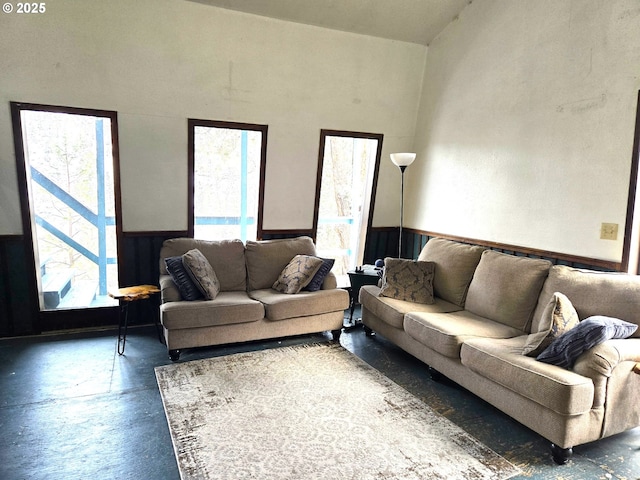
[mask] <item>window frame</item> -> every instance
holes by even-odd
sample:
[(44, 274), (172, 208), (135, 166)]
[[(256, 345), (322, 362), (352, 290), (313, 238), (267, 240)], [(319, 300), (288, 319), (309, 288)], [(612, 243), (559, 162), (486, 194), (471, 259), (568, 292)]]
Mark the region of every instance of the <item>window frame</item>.
[(109, 118), (111, 125), (112, 159), (113, 163), (114, 187), (115, 226), (117, 249), (117, 273), (119, 286), (125, 277), (125, 267), (122, 261), (125, 249), (122, 219), (122, 205), (118, 115), (116, 111), (55, 105), (10, 101), (14, 146), (21, 214), (22, 233), (25, 244), (26, 262), (29, 271), (27, 280), (32, 314), (36, 321), (35, 327), (37, 332), (61, 329), (86, 328), (113, 324), (114, 313), (118, 307), (114, 306), (94, 307), (52, 310), (41, 310), (39, 306), (40, 302), (34, 250), (34, 234), (35, 226), (32, 216), (29, 192), (29, 177), (24, 146), (23, 124), (21, 114), (25, 110)]
[(326, 137), (344, 137), (365, 139), (378, 141), (373, 175), (371, 189), (371, 196), (369, 200), (369, 209), (367, 221), (367, 236), (372, 228), (374, 213), (379, 171), (381, 160), (384, 135), (382, 134), (359, 132), (339, 130), (321, 129), (318, 155), (314, 211), (312, 233), (312, 237), (315, 244), (317, 235), (319, 216), (320, 199), (324, 157)]
[(634, 129), (634, 137), (632, 154), (627, 206), (623, 244), (623, 250), (620, 271), (635, 274), (640, 274), (640, 217), (635, 210), (637, 199), (637, 191), (640, 181), (639, 171), (640, 153), (640, 89), (637, 96), (636, 115)]
[(259, 190), (258, 195), (257, 229), (256, 234), (257, 240), (261, 240), (263, 233), (263, 215), (267, 146), (268, 125), (267, 125), (211, 120), (194, 119), (188, 118), (188, 219), (187, 234), (190, 238), (194, 238), (195, 222), (194, 204), (195, 188), (195, 128), (200, 127), (221, 128), (239, 130), (256, 131), (262, 133), (262, 138), (260, 156)]

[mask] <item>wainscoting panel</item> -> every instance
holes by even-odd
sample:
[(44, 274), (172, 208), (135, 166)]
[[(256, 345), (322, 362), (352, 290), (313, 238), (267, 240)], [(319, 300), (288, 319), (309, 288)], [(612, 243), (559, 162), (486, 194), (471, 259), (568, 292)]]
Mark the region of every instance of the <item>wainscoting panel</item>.
[[(121, 257), (121, 270), (122, 274), (121, 286), (128, 286), (148, 284), (159, 286), (159, 257), (161, 248), (164, 241), (171, 238), (185, 237), (187, 232), (143, 232), (129, 233), (125, 232), (123, 251)], [(160, 294), (154, 294), (147, 300), (132, 302), (129, 306), (129, 321), (131, 325), (152, 323), (159, 320)]]
[[(0, 236), (0, 337), (16, 336), (39, 333), (41, 327), (34, 289), (31, 279), (23, 235)], [(158, 285), (159, 267), (159, 255), (163, 240), (186, 236), (186, 232), (128, 232), (124, 234), (123, 249), (120, 258), (122, 273), (121, 286), (144, 284)], [(429, 238), (439, 237), (487, 247), (500, 252), (549, 260), (553, 263), (604, 271), (620, 271), (620, 263), (543, 251), (426, 232), (404, 228), (403, 233), (403, 258), (416, 259)], [(370, 228), (365, 247), (365, 263), (372, 264), (377, 259), (398, 256), (398, 239), (399, 229), (395, 227)], [(81, 311), (46, 312), (50, 317), (43, 325), (42, 330), (89, 327), (103, 325), (117, 325), (117, 315), (110, 315), (106, 311), (104, 317), (88, 325)], [(159, 316), (160, 295), (154, 295), (149, 300), (131, 303), (129, 311), (131, 325), (153, 323)], [(288, 230), (284, 231), (263, 231), (263, 239), (289, 238), (304, 235), (312, 235), (308, 230)]]
[[(386, 257), (398, 258), (399, 227), (386, 227), (380, 228), (378, 227), (369, 229), (365, 245), (364, 264), (373, 264), (378, 259), (383, 259)], [(403, 251), (406, 251), (406, 235), (403, 231)], [(415, 258), (413, 257), (407, 257), (405, 253), (402, 258)]]
[(301, 236), (306, 236), (313, 237), (313, 232), (310, 230), (263, 230), (262, 235), (262, 240), (273, 240), (278, 239), (293, 238)]
[(37, 333), (38, 310), (31, 297), (29, 285), (31, 281), (29, 277), (29, 270), (23, 236), (19, 235), (0, 237), (0, 336), (5, 337)]
[(417, 259), (422, 247), (432, 238), (444, 238), (464, 243), (483, 246), (492, 250), (508, 254), (533, 258), (539, 258), (548, 260), (555, 265), (565, 265), (577, 268), (581, 268), (602, 271), (621, 271), (621, 263), (585, 257), (574, 256), (566, 254), (510, 245), (465, 238), (410, 229), (404, 229), (403, 234), (403, 258)]

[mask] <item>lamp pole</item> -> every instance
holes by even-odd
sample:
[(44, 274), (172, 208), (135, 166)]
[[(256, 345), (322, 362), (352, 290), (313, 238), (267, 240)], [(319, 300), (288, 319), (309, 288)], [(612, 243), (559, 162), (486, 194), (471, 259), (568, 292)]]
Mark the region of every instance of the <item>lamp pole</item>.
[(401, 199), (400, 218), (399, 241), (398, 254), (398, 258), (401, 258), (402, 250), (402, 244), (403, 222), (404, 198), (404, 173), (406, 169), (407, 165), (399, 166), (401, 173)]
[(416, 154), (414, 153), (395, 153), (390, 155), (391, 161), (401, 170), (401, 195), (400, 218), (399, 240), (398, 253), (398, 258), (401, 258), (402, 250), (403, 217), (404, 205), (404, 173), (407, 167), (415, 160)]

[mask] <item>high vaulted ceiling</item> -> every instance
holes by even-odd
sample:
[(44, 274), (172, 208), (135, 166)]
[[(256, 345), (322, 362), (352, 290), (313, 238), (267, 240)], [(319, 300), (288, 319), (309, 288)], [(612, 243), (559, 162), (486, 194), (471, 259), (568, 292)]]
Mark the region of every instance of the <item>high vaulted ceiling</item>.
[(427, 45), (473, 0), (189, 0), (196, 2), (222, 8), (294, 22), (361, 34), (414, 43)]

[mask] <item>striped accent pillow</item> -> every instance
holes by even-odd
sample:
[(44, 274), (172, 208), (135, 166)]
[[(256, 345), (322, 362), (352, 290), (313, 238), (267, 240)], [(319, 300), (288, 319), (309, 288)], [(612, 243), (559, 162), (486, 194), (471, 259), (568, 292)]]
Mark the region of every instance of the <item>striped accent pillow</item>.
[(568, 369), (572, 367), (576, 360), (582, 353), (607, 340), (615, 338), (626, 338), (632, 335), (639, 326), (619, 319), (603, 316), (593, 316), (586, 319), (554, 340), (541, 354), (537, 356), (537, 360), (562, 367)]
[(323, 284), (324, 280), (331, 270), (335, 262), (335, 259), (331, 259), (321, 258), (323, 262), (319, 270), (318, 270), (309, 284), (302, 289), (308, 291), (317, 291), (321, 289)]
[(181, 256), (165, 257), (165, 264), (168, 272), (178, 289), (183, 300), (191, 301), (201, 299), (204, 297), (191, 278), (183, 264)]

